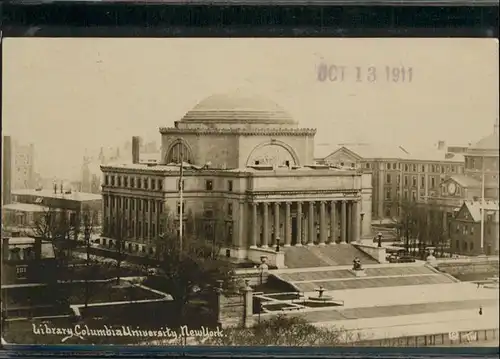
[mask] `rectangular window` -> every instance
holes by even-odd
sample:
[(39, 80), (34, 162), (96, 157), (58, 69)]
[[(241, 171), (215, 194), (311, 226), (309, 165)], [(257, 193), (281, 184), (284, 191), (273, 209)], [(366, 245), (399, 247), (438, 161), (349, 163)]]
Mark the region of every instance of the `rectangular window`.
[(144, 200), (144, 211), (147, 212), (149, 211), (149, 204), (148, 200)]
[(416, 191), (412, 191), (412, 201), (416, 201)]
[(105, 185), (109, 185), (109, 175), (105, 175)]
[(401, 175), (397, 175), (397, 184), (400, 184), (401, 180), (400, 182), (401, 178)]
[(433, 177), (431, 177), (431, 188), (435, 188), (435, 178)]
[(425, 172), (425, 165), (422, 165), (421, 168), (421, 172)]
[[(177, 216), (180, 216), (181, 212), (181, 202), (177, 202)], [(186, 204), (184, 200), (182, 203), (183, 204), (182, 209), (182, 214), (185, 215), (186, 211), (185, 206), (186, 208)]]
[(416, 172), (417, 171), (417, 167), (416, 164), (413, 164), (412, 168), (413, 172)]
[(392, 175), (388, 174), (386, 176), (386, 183), (389, 184), (391, 183), (391, 176)]
[(131, 200), (131, 210), (135, 210), (135, 199), (131, 199), (130, 202)]
[(417, 185), (417, 179), (414, 175), (412, 178), (412, 186), (416, 187)]
[(124, 179), (124, 186), (127, 187), (128, 187), (128, 176), (125, 176)]
[(231, 192), (233, 191), (233, 182), (232, 180), (228, 180), (228, 191)]
[(205, 188), (208, 192), (209, 191), (213, 190), (213, 181), (211, 180), (206, 180), (205, 183)]
[(390, 170), (391, 169), (391, 165), (392, 164), (388, 163), (386, 165), (387, 170)]
[(421, 187), (425, 187), (425, 176), (421, 176)]
[(137, 178), (137, 188), (139, 188), (140, 190), (141, 186), (141, 178)]
[(370, 163), (366, 163), (365, 166), (366, 169), (370, 169)]
[(404, 186), (408, 186), (408, 176), (404, 176)]
[(405, 164), (404, 167), (404, 171), (407, 172), (408, 172), (409, 168), (408, 164)]
[(386, 191), (386, 200), (390, 200), (391, 198), (391, 191), (392, 190), (388, 189)]
[(159, 190), (163, 190), (163, 182), (162, 180), (158, 180), (158, 188)]
[(397, 163), (393, 163), (392, 167), (394, 171), (395, 170), (397, 169)]
[(144, 189), (148, 189), (148, 180), (146, 177), (144, 180), (143, 178), (143, 183)]
[(135, 186), (135, 179), (136, 178), (132, 177), (130, 179), (130, 187), (134, 188)]
[(111, 186), (114, 186), (115, 184), (115, 176), (111, 176)]
[(142, 200), (140, 199), (136, 200), (138, 201), (137, 205), (138, 203), (138, 210), (141, 211), (142, 209)]
[(230, 218), (232, 218), (233, 214), (233, 205), (232, 203), (228, 203), (227, 208), (227, 216)]
[(156, 180), (152, 179), (151, 182), (151, 188), (152, 190), (156, 190)]
[(433, 172), (434, 174), (435, 170), (435, 165), (431, 165), (431, 172)]
[(404, 200), (407, 200), (408, 198), (408, 191), (404, 191), (404, 195), (403, 196)]
[(121, 176), (118, 176), (117, 179), (117, 186), (120, 187), (121, 187)]
[(474, 226), (471, 226), (470, 233), (472, 236), (474, 233)]

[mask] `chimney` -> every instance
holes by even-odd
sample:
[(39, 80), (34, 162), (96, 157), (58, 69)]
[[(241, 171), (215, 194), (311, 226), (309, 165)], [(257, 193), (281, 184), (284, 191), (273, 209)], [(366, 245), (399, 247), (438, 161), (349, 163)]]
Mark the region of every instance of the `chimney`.
[(439, 142), (438, 140), (438, 150), (444, 150), (445, 148), (445, 141), (440, 140)]
[(140, 138), (141, 137), (135, 136), (133, 137), (132, 138), (132, 162), (133, 164), (137, 164), (139, 163), (140, 145)]
[(53, 184), (54, 194), (57, 194), (57, 184), (55, 183)]
[(60, 187), (60, 193), (63, 194), (63, 185), (61, 182)]
[(3, 173), (2, 180), (2, 203), (7, 204), (11, 203), (11, 196), (12, 174), (12, 144), (10, 136), (3, 136), (3, 164), (2, 175)]

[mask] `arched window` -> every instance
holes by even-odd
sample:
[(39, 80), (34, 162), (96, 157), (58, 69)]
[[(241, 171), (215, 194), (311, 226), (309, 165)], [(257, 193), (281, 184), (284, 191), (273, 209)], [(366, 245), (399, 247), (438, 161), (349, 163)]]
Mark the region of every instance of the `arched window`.
[(183, 162), (189, 163), (192, 163), (192, 159), (190, 150), (189, 149), (184, 143), (180, 142), (178, 142), (171, 147), (166, 157), (166, 163), (179, 163), (181, 160), (181, 156), (183, 160)]

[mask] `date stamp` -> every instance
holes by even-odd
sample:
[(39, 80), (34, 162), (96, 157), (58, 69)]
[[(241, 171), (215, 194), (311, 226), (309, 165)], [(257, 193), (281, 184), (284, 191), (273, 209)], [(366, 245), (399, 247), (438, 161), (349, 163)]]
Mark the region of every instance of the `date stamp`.
[(373, 84), (382, 82), (399, 84), (400, 83), (410, 83), (414, 81), (414, 69), (410, 66), (403, 66), (399, 65), (395, 66), (391, 65), (367, 66), (354, 66), (320, 63), (317, 68), (317, 80), (321, 82), (335, 82), (340, 83), (344, 82), (365, 83), (369, 83)]

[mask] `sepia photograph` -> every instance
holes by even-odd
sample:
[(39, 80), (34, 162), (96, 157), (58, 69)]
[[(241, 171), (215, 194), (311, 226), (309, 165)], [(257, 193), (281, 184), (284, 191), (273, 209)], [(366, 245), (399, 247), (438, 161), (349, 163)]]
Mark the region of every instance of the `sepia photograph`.
[(321, 347), (499, 347), (499, 53), (497, 40), (453, 38), (4, 38), (2, 46), (2, 124), (1, 341), (5, 345), (264, 346)]

